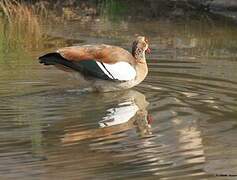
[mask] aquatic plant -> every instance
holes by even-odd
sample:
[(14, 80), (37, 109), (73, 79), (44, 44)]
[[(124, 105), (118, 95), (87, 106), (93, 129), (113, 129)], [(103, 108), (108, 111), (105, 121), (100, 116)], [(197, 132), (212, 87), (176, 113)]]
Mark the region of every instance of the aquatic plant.
[(21, 1), (11, 0), (1, 0), (0, 3), (0, 12), (2, 12), (3, 16), (4, 17), (0, 20), (4, 22), (3, 24), (7, 30), (5, 36), (7, 39), (8, 47), (13, 47), (18, 44), (19, 46), (19, 44), (23, 47), (31, 47), (37, 45), (42, 36), (40, 25), (42, 18), (47, 16), (47, 11), (43, 3), (39, 3), (34, 5), (31, 5)]

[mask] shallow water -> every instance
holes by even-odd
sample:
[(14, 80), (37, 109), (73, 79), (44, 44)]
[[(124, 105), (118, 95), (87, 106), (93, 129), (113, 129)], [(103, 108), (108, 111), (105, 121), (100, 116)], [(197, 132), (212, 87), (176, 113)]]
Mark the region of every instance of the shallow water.
[[(160, 20), (149, 22), (140, 22), (97, 20), (93, 22), (69, 22), (53, 26), (49, 23), (42, 26), (43, 39), (36, 43), (28, 37), (29, 43), (20, 39), (21, 35), (9, 38), (9, 27), (1, 20), (0, 27), (5, 33), (1, 35), (0, 57), (0, 179), (60, 179), (195, 179), (235, 179), (237, 174), (237, 118), (237, 36), (236, 25), (226, 21), (213, 22), (206, 18), (199, 20), (179, 21), (179, 22)], [(129, 49), (135, 33), (145, 34), (150, 38), (152, 54), (147, 57), (149, 68), (149, 74), (145, 81), (137, 87), (123, 92), (114, 92), (101, 94), (84, 92), (78, 89), (78, 83), (66, 74), (52, 67), (45, 67), (37, 63), (37, 56), (56, 48), (66, 45), (84, 44), (96, 42), (114, 44)]]

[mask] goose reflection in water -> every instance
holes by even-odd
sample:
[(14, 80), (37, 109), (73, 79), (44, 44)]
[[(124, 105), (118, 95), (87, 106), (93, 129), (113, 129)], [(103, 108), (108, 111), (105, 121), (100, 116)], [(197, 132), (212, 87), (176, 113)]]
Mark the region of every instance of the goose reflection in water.
[[(137, 132), (142, 136), (149, 135), (151, 134), (151, 127), (152, 117), (148, 113), (146, 109), (149, 103), (146, 100), (145, 96), (141, 93), (137, 91), (133, 90), (129, 90), (124, 92), (113, 92), (104, 94), (99, 96), (100, 100), (98, 99), (101, 102), (107, 101), (110, 99), (117, 99), (113, 97), (117, 97), (119, 99), (114, 102), (113, 106), (105, 110), (105, 115), (100, 119), (98, 119), (98, 128), (91, 129), (87, 130), (83, 130), (78, 132), (67, 132), (61, 140), (65, 143), (82, 140), (89, 138), (95, 138), (109, 135), (125, 131), (131, 129), (135, 127), (137, 128)], [(100, 114), (104, 114), (101, 111)]]

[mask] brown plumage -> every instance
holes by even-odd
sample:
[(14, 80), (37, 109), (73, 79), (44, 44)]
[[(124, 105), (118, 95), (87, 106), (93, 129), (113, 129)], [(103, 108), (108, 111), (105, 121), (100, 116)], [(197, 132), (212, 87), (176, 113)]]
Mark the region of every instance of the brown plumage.
[(113, 64), (119, 61), (123, 61), (131, 63), (134, 63), (134, 58), (131, 53), (130, 53), (126, 50), (122, 48), (114, 46), (102, 44), (103, 45), (90, 45), (78, 46), (68, 47), (62, 48), (57, 51), (61, 56), (70, 61), (76, 61), (89, 60), (93, 60), (93, 59), (98, 61), (110, 64)]
[(89, 86), (92, 90), (101, 91), (111, 91), (125, 89), (130, 88), (138, 84), (143, 81), (146, 76), (148, 71), (145, 56), (145, 52), (149, 52), (148, 43), (145, 37), (140, 36), (133, 42), (132, 49), (132, 53), (131, 53), (124, 49), (116, 46), (102, 44), (100, 45), (88, 45), (67, 47), (59, 49), (55, 52), (47, 54), (39, 58), (41, 63), (48, 65), (53, 65), (62, 70), (69, 72), (73, 72), (79, 74), (88, 82), (87, 86)]

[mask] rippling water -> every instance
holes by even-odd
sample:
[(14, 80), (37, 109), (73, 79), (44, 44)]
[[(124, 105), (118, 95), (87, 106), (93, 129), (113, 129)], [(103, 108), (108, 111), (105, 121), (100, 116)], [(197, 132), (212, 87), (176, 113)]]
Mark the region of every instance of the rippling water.
[[(28, 48), (22, 45), (20, 41), (15, 41), (16, 45), (12, 48), (8, 41), (7, 33), (1, 37), (0, 56), (0, 177), (4, 179), (71, 179), (214, 179), (235, 179), (237, 174), (237, 72), (237, 38), (236, 25), (223, 21), (213, 24), (208, 21), (168, 22), (162, 20), (153, 22), (100, 22), (81, 24), (73, 22), (52, 28), (51, 24), (43, 26), (43, 30), (47, 37), (39, 46)], [(77, 83), (63, 72), (57, 70), (53, 67), (46, 67), (39, 65), (36, 59), (41, 54), (63, 45), (84, 44), (95, 42), (101, 42), (115, 44), (130, 49), (130, 42), (136, 33), (143, 33), (149, 36), (151, 41), (152, 55), (148, 56), (149, 74), (145, 81), (136, 88), (122, 92), (100, 93), (85, 93), (77, 88)], [(9, 31), (2, 22), (0, 28)]]

